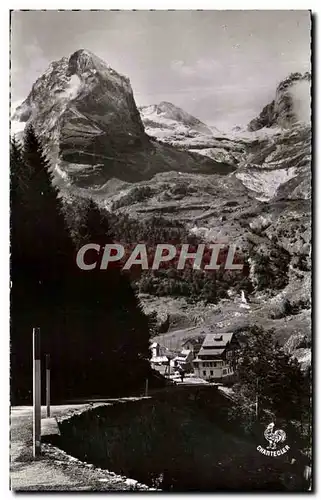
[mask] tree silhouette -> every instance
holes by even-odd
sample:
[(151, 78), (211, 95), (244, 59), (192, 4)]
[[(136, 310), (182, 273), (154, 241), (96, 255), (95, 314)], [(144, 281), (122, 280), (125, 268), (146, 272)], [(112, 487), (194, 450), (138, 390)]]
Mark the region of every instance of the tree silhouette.
[(273, 330), (266, 331), (260, 327), (252, 326), (247, 333), (247, 342), (240, 359), (237, 369), (238, 380), (243, 394), (253, 402), (257, 396), (259, 400), (259, 412), (262, 416), (265, 409), (273, 412), (275, 416), (286, 419), (295, 419), (301, 421), (309, 405), (309, 382), (301, 370), (298, 362), (275, 343), (275, 335)]
[(27, 127), (22, 150), (14, 140), (11, 145), (11, 217), (12, 221), (11, 242), (12, 249), (11, 270), (11, 385), (13, 402), (30, 401), (32, 388), (32, 327), (41, 327), (41, 343), (42, 357), (47, 353), (51, 355), (52, 380), (52, 395), (55, 400), (72, 399), (81, 396), (89, 398), (95, 395), (107, 396), (113, 392), (126, 394), (129, 390), (143, 387), (145, 377), (150, 375), (149, 358), (149, 322), (131, 285), (128, 276), (123, 275), (117, 265), (104, 270), (83, 271), (76, 264), (76, 249), (88, 242), (98, 243), (103, 248), (112, 238), (106, 216), (91, 200), (73, 230), (73, 239), (65, 220), (61, 196), (54, 184), (52, 167), (44, 152), (42, 145), (32, 127)]
[(136, 386), (142, 386), (144, 378), (149, 371), (149, 320), (142, 310), (138, 299), (130, 283), (128, 276), (123, 275), (119, 266), (110, 266), (105, 270), (100, 269), (99, 264), (105, 245), (113, 242), (106, 217), (93, 201), (90, 201), (84, 219), (79, 228), (80, 244), (93, 243), (100, 245), (101, 250), (100, 255), (94, 252), (98, 264), (95, 269), (89, 271), (77, 269), (77, 276), (71, 284), (77, 316), (82, 319), (78, 332), (81, 346), (77, 349), (77, 357), (74, 361), (74, 365), (79, 364), (79, 358), (83, 358), (83, 363), (86, 367), (86, 376), (79, 374), (82, 379), (82, 390), (93, 386), (96, 394), (104, 395), (111, 391), (117, 391)]
[(32, 328), (36, 326), (41, 328), (42, 343), (42, 351), (58, 355), (63, 349), (65, 332), (62, 327), (64, 323), (64, 314), (67, 298), (65, 292), (67, 279), (73, 265), (74, 248), (62, 215), (58, 193), (52, 184), (52, 175), (50, 165), (44, 154), (43, 148), (32, 127), (27, 127), (22, 150), (14, 140), (11, 144), (11, 287), (11, 387), (13, 400), (30, 399), (32, 386), (31, 354), (32, 350)]

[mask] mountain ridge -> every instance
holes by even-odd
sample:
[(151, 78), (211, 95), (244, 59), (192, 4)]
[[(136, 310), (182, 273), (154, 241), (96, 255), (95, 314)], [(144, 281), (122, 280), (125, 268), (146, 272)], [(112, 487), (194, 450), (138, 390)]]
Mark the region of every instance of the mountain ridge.
[(224, 174), (232, 171), (233, 167), (220, 164), (209, 158), (203, 158), (191, 153), (171, 149), (170, 145), (164, 146), (155, 142), (146, 134), (133, 94), (129, 79), (120, 74), (91, 52), (81, 49), (66, 57), (51, 63), (46, 71), (34, 84), (27, 98), (15, 111), (13, 120), (32, 124), (46, 146), (46, 150), (53, 162), (77, 184), (102, 185), (110, 178), (115, 177), (133, 182), (149, 178), (158, 172), (171, 170), (192, 172), (197, 171), (210, 174), (214, 172)]

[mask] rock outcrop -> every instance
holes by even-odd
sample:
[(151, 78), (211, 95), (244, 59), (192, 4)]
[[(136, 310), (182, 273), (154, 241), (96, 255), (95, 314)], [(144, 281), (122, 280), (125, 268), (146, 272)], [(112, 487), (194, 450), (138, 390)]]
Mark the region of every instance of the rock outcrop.
[(46, 72), (35, 82), (28, 97), (17, 109), (13, 118), (25, 122), (31, 120), (37, 132), (49, 139), (52, 132), (59, 132), (63, 149), (69, 150), (80, 141), (85, 142), (90, 150), (90, 145), (98, 137), (104, 136), (104, 141), (111, 145), (126, 146), (136, 141), (142, 142), (144, 138), (144, 129), (137, 110), (129, 80), (116, 72), (95, 55), (85, 50), (79, 50), (68, 58), (64, 57), (58, 61), (51, 63)]
[(311, 73), (307, 72), (302, 75), (301, 73), (293, 73), (279, 84), (277, 88), (275, 98), (272, 102), (265, 106), (259, 116), (251, 121), (248, 126), (248, 131), (255, 131), (265, 127), (269, 128), (276, 126), (288, 128), (299, 122), (310, 123), (311, 91)]

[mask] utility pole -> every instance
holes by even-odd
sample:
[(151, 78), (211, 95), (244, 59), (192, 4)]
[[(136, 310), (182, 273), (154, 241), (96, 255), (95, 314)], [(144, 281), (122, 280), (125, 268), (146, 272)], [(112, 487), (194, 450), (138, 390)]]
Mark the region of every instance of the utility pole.
[(40, 349), (40, 328), (33, 328), (33, 457), (35, 458), (40, 455), (41, 449), (41, 372)]
[(148, 378), (146, 379), (145, 388), (145, 397), (148, 397)]
[(48, 354), (46, 354), (46, 400), (47, 418), (51, 417), (50, 416), (50, 355)]

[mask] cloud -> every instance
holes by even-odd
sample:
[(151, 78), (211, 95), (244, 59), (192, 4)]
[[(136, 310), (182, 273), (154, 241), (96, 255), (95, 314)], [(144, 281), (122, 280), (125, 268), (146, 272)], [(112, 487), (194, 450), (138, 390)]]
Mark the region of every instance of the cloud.
[(185, 77), (198, 76), (207, 78), (209, 77), (213, 77), (216, 72), (221, 68), (221, 63), (213, 59), (207, 59), (201, 58), (193, 64), (187, 64), (182, 60), (177, 60), (171, 61), (171, 69), (178, 74)]
[(24, 46), (24, 55), (28, 63), (32, 70), (38, 73), (44, 70), (48, 65), (47, 59), (44, 55), (42, 48), (41, 48), (38, 43), (35, 39), (30, 43)]
[(195, 68), (194, 68), (191, 66), (185, 64), (184, 61), (180, 60), (175, 60), (171, 62), (171, 69), (177, 73), (183, 76), (191, 76), (195, 74)]
[[(18, 49), (12, 52), (11, 65), (11, 90), (13, 95), (25, 98), (36, 79), (46, 70), (49, 64), (48, 59), (46, 58), (42, 49), (35, 38)], [(25, 95), (21, 96), (21, 90), (19, 93), (18, 89), (22, 87), (21, 81), (23, 83), (23, 87), (25, 91)]]
[(291, 87), (289, 91), (292, 97), (293, 101), (293, 105), (294, 111), (299, 121), (302, 121), (306, 123), (310, 123), (311, 119), (311, 89), (309, 81), (299, 81)]

